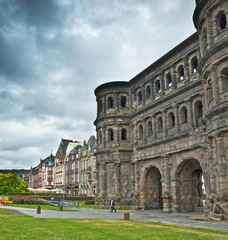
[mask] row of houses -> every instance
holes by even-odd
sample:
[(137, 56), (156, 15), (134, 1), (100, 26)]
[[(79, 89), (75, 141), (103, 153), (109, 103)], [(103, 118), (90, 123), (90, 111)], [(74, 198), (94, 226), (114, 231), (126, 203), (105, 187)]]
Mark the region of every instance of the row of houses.
[(96, 138), (92, 135), (86, 143), (86, 141), (82, 142), (65, 139), (62, 138), (55, 156), (52, 154), (45, 159), (41, 159), (39, 164), (35, 167), (31, 167), (29, 175), (29, 188), (37, 189), (40, 188), (44, 189), (55, 190), (59, 192), (66, 192), (69, 196), (84, 195), (91, 196), (95, 195), (96, 191), (96, 158), (94, 154), (96, 149)]

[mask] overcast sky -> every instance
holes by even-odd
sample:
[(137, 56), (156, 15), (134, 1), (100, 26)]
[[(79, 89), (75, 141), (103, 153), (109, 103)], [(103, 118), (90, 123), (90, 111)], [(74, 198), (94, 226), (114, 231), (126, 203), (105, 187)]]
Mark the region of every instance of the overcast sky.
[(68, 139), (81, 141), (86, 140), (95, 133), (94, 121), (96, 117), (96, 100), (94, 94), (95, 88), (101, 84), (111, 81), (128, 81), (152, 63), (196, 31), (191, 20), (195, 4), (195, 0), (38, 0), (0, 0), (0, 124), (0, 169), (11, 169), (28, 168), (38, 165), (40, 158), (44, 159), (52, 153), (55, 154), (62, 137)]

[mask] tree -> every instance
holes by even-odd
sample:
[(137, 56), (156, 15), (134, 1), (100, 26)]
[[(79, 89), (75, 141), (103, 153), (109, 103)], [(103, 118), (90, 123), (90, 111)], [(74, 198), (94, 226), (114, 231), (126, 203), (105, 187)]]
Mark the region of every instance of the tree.
[(9, 174), (0, 173), (0, 194), (15, 193), (24, 193), (28, 192), (28, 185), (23, 181), (19, 178), (17, 176), (15, 173), (7, 173)]

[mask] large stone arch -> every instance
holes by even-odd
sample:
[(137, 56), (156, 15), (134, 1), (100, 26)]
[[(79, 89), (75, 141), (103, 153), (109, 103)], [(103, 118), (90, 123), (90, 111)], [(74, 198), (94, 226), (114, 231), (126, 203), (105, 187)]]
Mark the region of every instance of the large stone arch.
[(161, 179), (162, 181), (162, 175), (159, 169), (155, 166), (150, 166), (145, 168), (141, 177), (141, 202), (142, 208), (147, 209), (162, 209), (163, 207), (162, 194), (162, 184)]
[(191, 212), (195, 210), (195, 207), (198, 207), (203, 206), (203, 184), (202, 179), (203, 171), (199, 161), (197, 159), (193, 158), (189, 158), (184, 160), (177, 166), (175, 174), (176, 174), (176, 194), (175, 199), (176, 197), (175, 205), (176, 211), (181, 212)]

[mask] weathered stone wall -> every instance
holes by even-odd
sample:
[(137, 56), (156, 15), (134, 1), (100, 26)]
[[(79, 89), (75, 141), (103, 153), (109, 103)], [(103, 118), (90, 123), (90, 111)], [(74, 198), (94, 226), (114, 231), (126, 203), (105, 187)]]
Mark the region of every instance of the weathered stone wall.
[(228, 22), (228, 2), (224, 0), (200, 0), (197, 4), (194, 14), (194, 23), (198, 31), (128, 82), (116, 82), (103, 84), (95, 90), (98, 104), (98, 114), (95, 122), (98, 138), (97, 152), (96, 152), (98, 167), (98, 198), (106, 201), (111, 196), (144, 209), (162, 208), (166, 212), (175, 212), (192, 211), (206, 202), (205, 213), (216, 218), (228, 218), (228, 205), (227, 201), (228, 183), (228, 154), (227, 150), (228, 120), (228, 27), (224, 19)]

